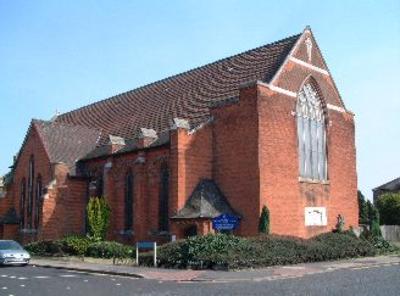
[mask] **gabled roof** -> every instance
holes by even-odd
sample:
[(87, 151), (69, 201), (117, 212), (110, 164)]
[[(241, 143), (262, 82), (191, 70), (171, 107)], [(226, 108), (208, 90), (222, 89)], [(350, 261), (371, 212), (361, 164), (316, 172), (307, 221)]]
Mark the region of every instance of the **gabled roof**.
[(38, 132), (51, 163), (57, 163), (61, 162), (67, 164), (70, 168), (74, 166), (76, 161), (87, 154), (95, 148), (101, 132), (99, 130), (93, 129), (83, 126), (73, 125), (50, 121), (33, 120), (32, 124), (35, 126)]
[(187, 118), (192, 128), (208, 120), (210, 113), (209, 109), (211, 104), (230, 97), (237, 97), (239, 93), (239, 86), (244, 83), (257, 80), (269, 82), (282, 64), (301, 34), (294, 36), (229, 57), (215, 62), (138, 88), (58, 116), (55, 122), (79, 125), (101, 130), (106, 138), (109, 134), (129, 139), (134, 138), (140, 128), (151, 128), (159, 133), (169, 129), (174, 118)]
[(182, 209), (178, 211), (177, 215), (174, 216), (173, 219), (183, 219), (206, 218), (214, 218), (222, 214), (228, 214), (237, 215), (228, 202), (216, 184), (211, 180), (204, 179), (198, 184), (193, 192), (187, 201)]
[(392, 191), (400, 190), (400, 177), (398, 178), (397, 178), (384, 184), (373, 189), (373, 191), (379, 190), (383, 190)]

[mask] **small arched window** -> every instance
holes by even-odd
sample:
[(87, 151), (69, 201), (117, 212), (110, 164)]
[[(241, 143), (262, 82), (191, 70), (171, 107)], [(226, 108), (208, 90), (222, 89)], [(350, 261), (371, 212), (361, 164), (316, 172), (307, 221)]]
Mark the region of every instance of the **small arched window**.
[(41, 210), (42, 208), (42, 180), (41, 175), (38, 175), (36, 179), (36, 185), (35, 202), (34, 221), (34, 228), (36, 228), (37, 229), (39, 227)]
[(127, 231), (132, 231), (133, 226), (133, 222), (134, 200), (134, 180), (133, 175), (131, 171), (130, 171), (126, 174), (125, 179), (125, 192), (124, 213), (124, 230)]
[(96, 180), (96, 196), (99, 197), (103, 196), (104, 192), (104, 187), (103, 176), (101, 175), (99, 175)]
[(162, 166), (160, 173), (160, 181), (159, 204), (159, 230), (162, 231), (168, 231), (169, 229), (169, 212), (168, 214), (169, 208), (169, 171), (167, 166)]
[(28, 198), (27, 213), (27, 217), (28, 227), (31, 228), (32, 224), (32, 211), (33, 207), (34, 189), (34, 159), (33, 154), (30, 158), (29, 163), (28, 182)]
[(24, 177), (21, 181), (20, 188), (20, 224), (21, 228), (24, 228), (25, 226), (25, 210), (26, 192), (26, 181)]
[(311, 83), (306, 83), (299, 92), (296, 109), (297, 117), (299, 160), (300, 177), (316, 180), (326, 180), (327, 178), (326, 140), (326, 130), (325, 117), (321, 98), (319, 97), (318, 93)]

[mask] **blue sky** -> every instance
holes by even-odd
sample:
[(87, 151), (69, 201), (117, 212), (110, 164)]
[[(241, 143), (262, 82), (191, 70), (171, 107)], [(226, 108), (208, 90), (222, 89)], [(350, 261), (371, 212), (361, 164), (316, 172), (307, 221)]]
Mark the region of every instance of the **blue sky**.
[(31, 118), (50, 119), (57, 110), (64, 112), (185, 70), (301, 32), (307, 24), (311, 26), (347, 107), (356, 113), (356, 136), (358, 165), (359, 188), (370, 198), (372, 188), (400, 175), (400, 1), (311, 1), (222, 1), (218, 0), (208, 1), (98, 1), (17, 1), (0, 0), (0, 174), (6, 173), (14, 155), (19, 149)]

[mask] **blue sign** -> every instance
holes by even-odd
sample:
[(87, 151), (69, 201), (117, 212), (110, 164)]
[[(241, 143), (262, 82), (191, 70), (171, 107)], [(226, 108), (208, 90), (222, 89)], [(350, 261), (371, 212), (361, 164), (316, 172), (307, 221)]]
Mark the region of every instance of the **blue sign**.
[(137, 242), (137, 248), (140, 249), (154, 249), (156, 245), (155, 242), (145, 241), (140, 241), (142, 242)]
[(212, 221), (213, 230), (214, 229), (219, 231), (224, 230), (233, 230), (238, 226), (239, 222), (239, 217), (233, 215), (227, 214), (223, 214), (219, 216), (214, 218)]

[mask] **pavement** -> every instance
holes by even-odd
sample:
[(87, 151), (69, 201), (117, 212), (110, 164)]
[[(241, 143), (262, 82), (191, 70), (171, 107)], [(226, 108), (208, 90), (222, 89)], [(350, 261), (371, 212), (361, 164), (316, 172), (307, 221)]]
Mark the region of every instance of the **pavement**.
[[(304, 266), (295, 266), (277, 267), (269, 269), (240, 271), (240, 272), (206, 271), (198, 275), (202, 280), (183, 281), (152, 279), (87, 272), (55, 268), (46, 268), (34, 266), (20, 267), (0, 267), (0, 295), (11, 296), (115, 296), (122, 296), (137, 295), (144, 296), (159, 295), (164, 296), (175, 295), (206, 296), (219, 295), (266, 295), (270, 296), (293, 295), (329, 296), (334, 295), (368, 296), (373, 295), (398, 296), (400, 289), (400, 271), (398, 259), (390, 258), (367, 258), (363, 260), (329, 263), (332, 269), (313, 264)], [(150, 277), (161, 276), (154, 274), (143, 274)], [(206, 276), (210, 276), (213, 280), (207, 280)], [(174, 275), (174, 270), (170, 271)], [(251, 281), (251, 276), (255, 277)]]
[(347, 269), (352, 269), (352, 270), (394, 266), (400, 269), (400, 256), (380, 256), (376, 257), (368, 257), (337, 261), (300, 264), (284, 266), (277, 266), (265, 268), (240, 270), (236, 271), (226, 271), (179, 269), (170, 269), (132, 266), (126, 265), (114, 265), (110, 261), (84, 262), (80, 260), (67, 260), (64, 258), (34, 258), (30, 261), (32, 266), (52, 268), (92, 273), (104, 274), (136, 278), (140, 278), (164, 281), (189, 282), (225, 282), (248, 281), (256, 282), (270, 280), (302, 277), (306, 275), (310, 275), (330, 272)]

